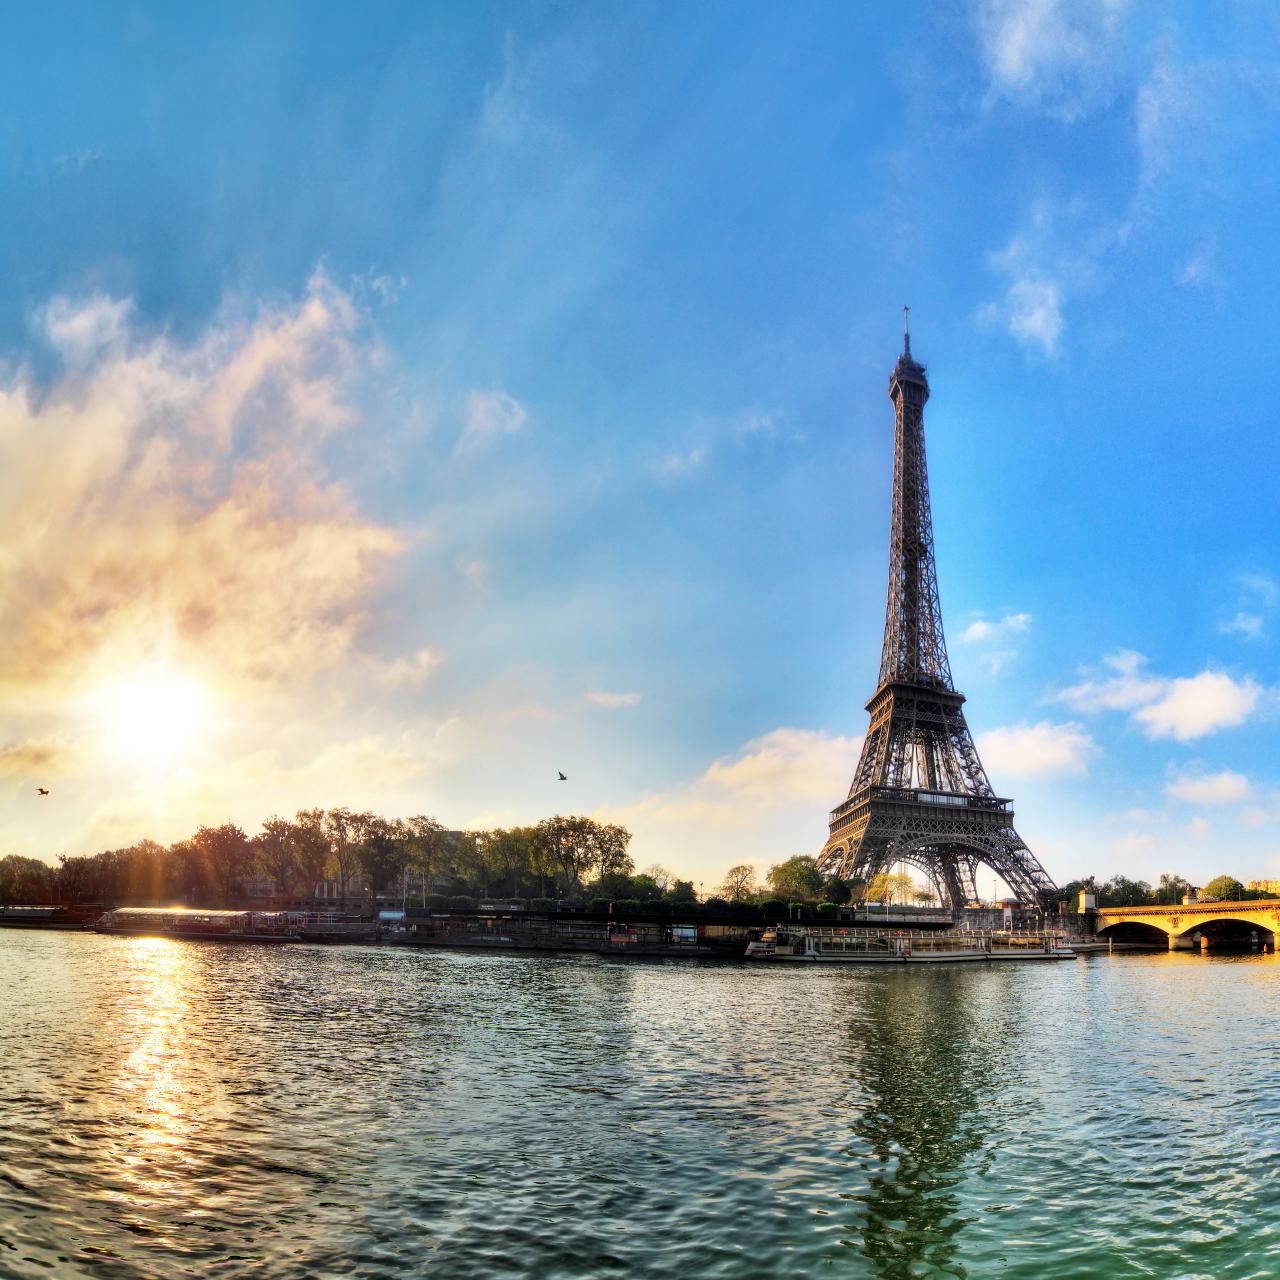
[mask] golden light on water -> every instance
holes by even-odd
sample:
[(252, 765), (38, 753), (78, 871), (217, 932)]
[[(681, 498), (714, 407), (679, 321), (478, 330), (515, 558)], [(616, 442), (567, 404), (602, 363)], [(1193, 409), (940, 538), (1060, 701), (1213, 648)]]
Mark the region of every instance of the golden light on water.
[(186, 1046), (188, 1021), (192, 1014), (189, 998), (190, 949), (169, 938), (137, 938), (128, 942), (129, 987), (137, 994), (130, 1021), (121, 1026), (121, 1034), (133, 1047), (122, 1060), (116, 1090), (131, 1098), (134, 1123), (129, 1143), (117, 1149), (117, 1158), (138, 1196), (147, 1199), (172, 1192), (175, 1162), (182, 1164), (184, 1147), (192, 1120), (192, 1088), (189, 1076), (191, 1065)]

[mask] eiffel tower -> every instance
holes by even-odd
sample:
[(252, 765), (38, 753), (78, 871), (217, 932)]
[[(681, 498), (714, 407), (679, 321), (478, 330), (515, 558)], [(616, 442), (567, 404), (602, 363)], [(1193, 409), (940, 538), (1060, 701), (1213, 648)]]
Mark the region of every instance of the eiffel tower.
[(865, 880), (900, 863), (922, 871), (953, 910), (976, 898), (978, 866), (989, 866), (1024, 902), (1043, 902), (1056, 886), (1014, 829), (1012, 801), (994, 795), (963, 714), (964, 696), (955, 690), (945, 644), (938, 591), (924, 441), (923, 410), (929, 394), (925, 368), (911, 357), (909, 334), (904, 324), (904, 350), (890, 378), (889, 393), (896, 410), (893, 504), (887, 611), (877, 693), (866, 706), (871, 721), (847, 798), (830, 813), (830, 836), (817, 861), (823, 873)]

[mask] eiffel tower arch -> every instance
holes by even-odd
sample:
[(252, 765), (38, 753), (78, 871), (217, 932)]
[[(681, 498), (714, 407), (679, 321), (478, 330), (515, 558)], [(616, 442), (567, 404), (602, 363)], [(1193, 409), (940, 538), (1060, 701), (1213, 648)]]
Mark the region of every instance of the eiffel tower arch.
[(886, 619), (877, 692), (866, 705), (871, 720), (847, 798), (830, 812), (830, 836), (817, 860), (825, 874), (866, 880), (900, 862), (927, 876), (947, 905), (955, 908), (977, 897), (977, 869), (988, 866), (1025, 902), (1043, 902), (1056, 886), (1014, 829), (1012, 801), (994, 794), (963, 715), (964, 696), (955, 690), (946, 649), (939, 599), (925, 451), (923, 410), (930, 393), (925, 368), (911, 357), (909, 334), (904, 332), (904, 350), (891, 376), (889, 393), (895, 407), (894, 487)]

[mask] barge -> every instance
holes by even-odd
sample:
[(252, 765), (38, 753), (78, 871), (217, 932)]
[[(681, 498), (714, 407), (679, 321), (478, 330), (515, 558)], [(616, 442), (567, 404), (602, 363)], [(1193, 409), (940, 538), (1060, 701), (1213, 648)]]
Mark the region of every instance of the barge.
[(182, 908), (121, 907), (105, 912), (92, 927), (98, 933), (131, 936), (153, 936), (200, 940), (271, 943), (293, 942), (300, 939), (298, 913)]
[(1054, 934), (910, 932), (868, 929), (832, 929), (781, 926), (765, 930), (760, 939), (748, 944), (745, 954), (748, 959), (806, 963), (841, 964), (897, 964), (980, 963), (1016, 960), (1059, 960), (1075, 954)]

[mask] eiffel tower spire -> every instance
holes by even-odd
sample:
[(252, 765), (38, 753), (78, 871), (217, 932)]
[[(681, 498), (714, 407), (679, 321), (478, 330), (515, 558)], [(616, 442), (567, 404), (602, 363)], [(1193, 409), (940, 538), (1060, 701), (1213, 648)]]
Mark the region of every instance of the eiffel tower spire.
[(945, 643), (937, 580), (924, 436), (924, 406), (930, 395), (925, 368), (912, 357), (904, 307), (904, 349), (890, 377), (889, 395), (895, 406), (894, 487), (885, 629), (877, 691), (867, 706), (871, 721), (848, 796), (831, 814), (829, 839), (817, 862), (826, 873), (867, 880), (898, 862), (913, 866), (932, 880), (944, 902), (955, 908), (976, 897), (976, 871), (981, 864), (991, 867), (1020, 897), (1034, 902), (1056, 887), (1014, 829), (1012, 802), (994, 795), (963, 715), (964, 696), (955, 690)]

